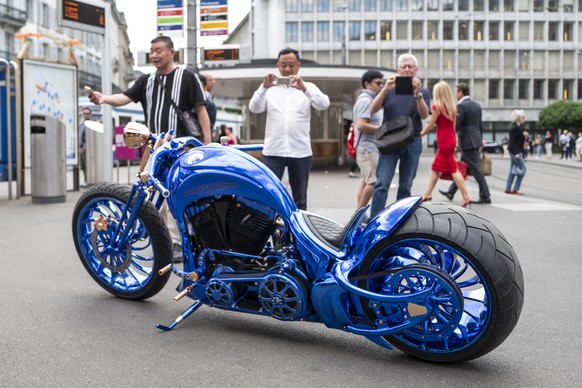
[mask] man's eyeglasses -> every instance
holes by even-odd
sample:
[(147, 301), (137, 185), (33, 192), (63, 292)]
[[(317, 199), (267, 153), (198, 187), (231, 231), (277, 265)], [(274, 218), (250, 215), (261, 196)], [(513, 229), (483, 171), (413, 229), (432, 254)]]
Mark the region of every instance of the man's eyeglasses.
[(383, 87), (385, 83), (384, 81), (376, 81), (372, 83), (375, 85), (381, 87)]
[(417, 67), (414, 65), (402, 65), (400, 66), (399, 67), (399, 68), (404, 69), (413, 69)]

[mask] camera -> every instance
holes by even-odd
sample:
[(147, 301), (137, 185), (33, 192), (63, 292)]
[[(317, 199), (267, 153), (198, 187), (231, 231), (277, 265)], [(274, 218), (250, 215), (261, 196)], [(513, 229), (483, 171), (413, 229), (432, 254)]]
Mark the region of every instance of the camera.
[(84, 86), (84, 90), (87, 94), (90, 98), (91, 96), (94, 92), (92, 88), (88, 86)]
[(277, 80), (277, 85), (289, 85), (291, 82), (290, 78), (287, 77), (283, 78), (278, 77)]
[(411, 95), (413, 94), (413, 90), (412, 77), (397, 76), (395, 80), (395, 93), (399, 95)]

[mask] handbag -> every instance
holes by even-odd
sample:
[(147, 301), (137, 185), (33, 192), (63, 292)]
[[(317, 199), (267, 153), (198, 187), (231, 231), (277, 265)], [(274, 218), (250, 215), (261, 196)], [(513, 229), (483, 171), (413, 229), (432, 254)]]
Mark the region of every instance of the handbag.
[(387, 121), (377, 130), (376, 139), (377, 148), (381, 153), (386, 154), (403, 148), (414, 140), (415, 135), (413, 122), (411, 117), (407, 115), (399, 115)]
[[(467, 179), (467, 163), (466, 163), (462, 161), (457, 161), (457, 167), (464, 179)], [(452, 173), (440, 173), (440, 179), (445, 180), (453, 180)]]
[(480, 166), (482, 171), (485, 176), (490, 176), (492, 173), (492, 160), (490, 156), (483, 153), (480, 162)]
[(510, 174), (517, 176), (522, 176), (525, 174), (525, 170), (519, 166), (515, 164), (513, 164), (510, 171)]
[[(168, 100), (173, 107), (182, 123), (184, 127), (184, 134), (176, 134), (178, 137), (183, 136), (191, 136), (202, 140), (203, 136), (203, 132), (197, 119), (191, 115), (189, 111), (182, 111), (177, 105), (171, 98), (165, 84), (163, 84), (164, 93), (164, 97)], [(156, 75), (155, 80), (158, 85), (162, 85), (157, 76)]]

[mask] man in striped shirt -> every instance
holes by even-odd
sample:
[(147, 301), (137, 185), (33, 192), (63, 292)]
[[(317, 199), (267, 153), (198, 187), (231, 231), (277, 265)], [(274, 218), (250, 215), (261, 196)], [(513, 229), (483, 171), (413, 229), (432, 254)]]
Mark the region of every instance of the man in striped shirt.
[(160, 36), (151, 41), (150, 56), (151, 62), (158, 71), (141, 76), (126, 92), (110, 95), (104, 95), (96, 91), (90, 97), (91, 102), (98, 105), (105, 104), (116, 106), (122, 106), (132, 101), (141, 102), (146, 119), (146, 124), (153, 133), (167, 132), (173, 128), (178, 136), (185, 136), (184, 126), (172, 104), (170, 98), (182, 111), (195, 112), (203, 133), (203, 144), (211, 143), (210, 121), (205, 105), (205, 97), (203, 88), (197, 75), (187, 70), (177, 67), (174, 63), (174, 49), (172, 40), (168, 37)]

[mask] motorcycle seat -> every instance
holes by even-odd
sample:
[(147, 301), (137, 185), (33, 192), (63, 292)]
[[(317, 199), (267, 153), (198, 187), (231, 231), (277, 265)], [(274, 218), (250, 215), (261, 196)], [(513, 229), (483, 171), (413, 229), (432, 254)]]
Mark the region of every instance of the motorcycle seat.
[(322, 216), (312, 213), (306, 212), (302, 212), (304, 220), (311, 231), (324, 243), (328, 246), (338, 251), (341, 251), (348, 231), (355, 229), (352, 224), (360, 222), (363, 214), (367, 209), (367, 207), (363, 207), (355, 212), (354, 213), (349, 221), (344, 225)]

